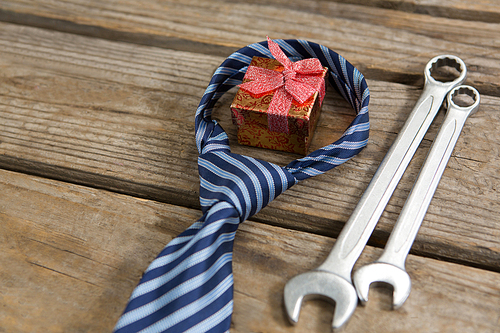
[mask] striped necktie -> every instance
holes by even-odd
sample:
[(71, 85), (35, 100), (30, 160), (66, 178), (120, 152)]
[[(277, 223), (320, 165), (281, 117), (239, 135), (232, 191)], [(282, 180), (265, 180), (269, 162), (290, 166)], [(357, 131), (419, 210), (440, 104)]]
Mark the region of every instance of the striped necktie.
[(198, 165), (200, 177), (200, 199), (203, 215), (198, 221), (169, 243), (147, 269), (131, 296), (127, 306), (115, 327), (115, 332), (229, 332), (233, 303), (232, 249), (235, 234), (239, 224), (255, 214), (280, 194), (301, 180), (323, 173), (355, 156), (367, 143), (369, 126), (368, 113), (369, 91), (362, 74), (341, 56), (325, 47), (314, 43), (301, 40), (275, 40), (292, 61), (314, 57), (319, 59), (324, 66), (329, 68), (329, 81), (356, 111), (357, 115), (339, 140), (283, 167), (270, 163), (230, 152), (228, 137), (220, 125), (211, 118), (211, 112), (217, 100), (230, 88), (240, 84), (253, 56), (272, 57), (265, 41), (247, 46), (229, 56), (215, 72), (202, 98), (195, 117), (196, 144), (199, 152)]

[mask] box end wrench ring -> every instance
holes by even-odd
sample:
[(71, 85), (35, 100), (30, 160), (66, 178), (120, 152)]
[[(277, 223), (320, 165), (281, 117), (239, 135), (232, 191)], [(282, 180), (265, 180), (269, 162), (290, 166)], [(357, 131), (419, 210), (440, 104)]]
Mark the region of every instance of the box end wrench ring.
[[(393, 286), (393, 310), (401, 307), (408, 297), (411, 289), (411, 279), (405, 269), (405, 261), (426, 213), (439, 182), (466, 120), (468, 116), (473, 114), (477, 111), (480, 101), (480, 96), (476, 89), (468, 86), (459, 86), (450, 92), (447, 99), (448, 109), (445, 118), (437, 135), (430, 149), (423, 166), (411, 191), (404, 205), (382, 255), (373, 263), (363, 266), (354, 273), (353, 279), (361, 304), (367, 302), (370, 284), (374, 282), (384, 282)], [(465, 94), (473, 98), (473, 103), (467, 106), (459, 106), (454, 101), (454, 97), (460, 94)]]
[[(434, 58), (429, 61), (424, 71), (425, 82), (423, 92), (393, 144), (384, 158), (348, 221), (342, 230), (325, 262), (313, 270), (296, 276), (287, 282), (284, 291), (284, 303), (289, 318), (292, 323), (297, 323), (299, 316), (302, 301), (311, 298), (324, 298), (335, 303), (334, 317), (331, 328), (335, 330), (342, 328), (354, 312), (358, 302), (357, 293), (351, 281), (351, 274), (353, 266), (364, 248), (396, 186), (438, 111), (445, 97), (450, 90), (464, 82), (466, 77), (466, 67), (463, 61), (456, 56), (448, 55), (442, 55)], [(442, 82), (433, 78), (431, 71), (434, 67), (453, 66), (461, 73), (454, 81)]]

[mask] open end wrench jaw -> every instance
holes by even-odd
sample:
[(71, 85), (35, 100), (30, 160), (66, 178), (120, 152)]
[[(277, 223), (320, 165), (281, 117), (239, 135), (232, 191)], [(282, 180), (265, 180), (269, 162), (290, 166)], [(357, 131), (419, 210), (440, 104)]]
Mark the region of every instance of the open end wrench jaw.
[(290, 321), (294, 324), (298, 323), (301, 305), (304, 300), (320, 298), (327, 300), (335, 305), (334, 315), (332, 323), (332, 330), (337, 332), (342, 330), (354, 312), (358, 303), (358, 298), (355, 289), (351, 283), (338, 275), (328, 272), (319, 270), (313, 270), (293, 277), (286, 285), (284, 291), (284, 301), (286, 310)]
[(401, 307), (409, 296), (411, 289), (411, 279), (407, 272), (403, 269), (394, 265), (382, 262), (373, 262), (373, 263), (363, 266), (353, 274), (353, 282), (356, 288), (361, 304), (365, 304), (368, 300), (369, 289), (371, 284), (377, 282), (387, 283), (393, 287), (393, 300), (392, 307), (394, 310)]

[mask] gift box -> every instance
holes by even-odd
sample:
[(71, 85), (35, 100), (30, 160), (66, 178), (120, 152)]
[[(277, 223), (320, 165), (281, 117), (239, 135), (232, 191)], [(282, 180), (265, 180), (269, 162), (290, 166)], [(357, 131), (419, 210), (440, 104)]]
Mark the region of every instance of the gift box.
[[(325, 79), (329, 70), (321, 65), (316, 58), (315, 69), (310, 75), (299, 69), (295, 74), (290, 69), (291, 60), (286, 67), (278, 60), (269, 58), (253, 57), (249, 68), (231, 105), (233, 123), (238, 127), (238, 140), (240, 144), (306, 155), (308, 150), (320, 112), (321, 106), (325, 93)], [(299, 95), (308, 89), (310, 95), (296, 97), (285, 91), (285, 85), (273, 90), (269, 91), (269, 87), (276, 80), (286, 81), (287, 76), (302, 82), (294, 88), (287, 87), (286, 91), (297, 89)], [(276, 106), (287, 109), (269, 114), (270, 108), (276, 109)], [(260, 89), (253, 89), (244, 84), (253, 83)], [(267, 86), (261, 90), (260, 86)]]

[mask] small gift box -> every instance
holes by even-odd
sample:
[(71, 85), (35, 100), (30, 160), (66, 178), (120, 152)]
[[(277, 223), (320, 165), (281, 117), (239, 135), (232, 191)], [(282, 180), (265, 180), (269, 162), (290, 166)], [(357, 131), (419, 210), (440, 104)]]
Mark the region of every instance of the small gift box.
[(233, 123), (238, 126), (238, 140), (240, 144), (290, 152), (305, 155), (309, 147), (320, 112), (321, 105), (325, 94), (325, 79), (329, 69), (322, 66), (319, 60), (315, 58), (306, 59), (293, 63), (283, 52), (276, 43), (268, 39), (269, 48), (275, 59), (257, 57), (253, 57), (240, 87), (231, 105)]

